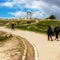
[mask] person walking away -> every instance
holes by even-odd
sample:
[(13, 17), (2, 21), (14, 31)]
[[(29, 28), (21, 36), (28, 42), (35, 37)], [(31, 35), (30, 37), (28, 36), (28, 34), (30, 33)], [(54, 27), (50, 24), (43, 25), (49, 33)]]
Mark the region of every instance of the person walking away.
[(57, 25), (54, 29), (55, 37), (55, 39), (58, 39), (59, 31), (60, 30), (58, 26)]
[(14, 23), (12, 23), (11, 26), (11, 30), (14, 30)]
[(53, 41), (52, 36), (52, 30), (51, 26), (48, 26), (47, 32), (48, 38), (48, 42), (51, 38), (51, 41)]

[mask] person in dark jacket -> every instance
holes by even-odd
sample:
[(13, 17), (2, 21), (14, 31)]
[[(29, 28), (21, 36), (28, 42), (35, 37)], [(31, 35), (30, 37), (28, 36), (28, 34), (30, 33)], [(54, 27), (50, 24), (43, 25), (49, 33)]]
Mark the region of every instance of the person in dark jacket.
[(14, 30), (14, 23), (12, 23), (11, 26), (11, 30)]
[(51, 38), (51, 41), (53, 41), (52, 36), (52, 30), (51, 26), (48, 26), (47, 32), (48, 38), (48, 42)]
[(58, 26), (57, 25), (54, 29), (55, 37), (55, 39), (58, 39), (59, 31), (60, 30)]

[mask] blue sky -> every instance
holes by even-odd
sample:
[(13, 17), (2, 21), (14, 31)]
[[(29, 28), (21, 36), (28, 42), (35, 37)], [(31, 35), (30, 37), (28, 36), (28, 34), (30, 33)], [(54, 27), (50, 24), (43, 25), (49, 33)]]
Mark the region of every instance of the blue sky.
[[(32, 17), (35, 18), (45, 18), (51, 15), (56, 15), (56, 16), (59, 20), (59, 15), (60, 13), (58, 12), (60, 8), (59, 9), (60, 5), (58, 4), (57, 3), (58, 3), (60, 2), (59, 0), (57, 0), (57, 2), (56, 4), (56, 2), (55, 0), (50, 1), (48, 0), (0, 0), (0, 18), (19, 18), (21, 15), (22, 18), (26, 18), (26, 12), (31, 11), (32, 13)], [(57, 11), (57, 12), (56, 13), (56, 11)]]

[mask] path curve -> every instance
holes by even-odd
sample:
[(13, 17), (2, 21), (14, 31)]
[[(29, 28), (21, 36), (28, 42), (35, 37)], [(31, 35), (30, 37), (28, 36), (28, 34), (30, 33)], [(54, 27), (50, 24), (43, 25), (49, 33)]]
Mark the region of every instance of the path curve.
[(39, 60), (60, 60), (60, 41), (47, 41), (47, 35), (43, 34), (39, 34), (34, 32), (25, 31), (19, 30), (11, 31), (10, 29), (2, 27), (0, 27), (0, 30), (3, 31), (17, 35), (22, 37), (26, 39), (30, 42), (32, 42), (37, 49), (38, 50)]

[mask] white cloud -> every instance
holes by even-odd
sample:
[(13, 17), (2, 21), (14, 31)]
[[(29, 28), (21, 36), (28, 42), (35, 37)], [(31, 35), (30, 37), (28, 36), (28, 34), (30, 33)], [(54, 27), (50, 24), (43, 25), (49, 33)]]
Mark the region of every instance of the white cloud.
[(26, 4), (28, 2), (25, 0), (13, 0), (11, 1), (0, 3), (0, 6), (3, 6), (11, 8), (15, 7), (13, 8), (18, 7), (19, 8), (23, 6), (19, 6), (24, 3)]
[[(32, 17), (36, 18), (36, 17), (40, 18), (38, 17), (42, 18), (40, 17), (46, 17), (42, 14), (47, 14), (41, 9), (40, 4), (41, 6), (40, 1), (38, 1), (32, 0), (34, 1), (30, 0), (29, 1), (27, 0), (13, 0), (12, 5), (11, 3), (12, 6), (15, 5), (19, 8), (21, 8), (21, 11), (12, 12), (8, 13), (16, 17), (18, 17), (23, 16), (21, 17), (26, 17), (26, 12), (23, 12), (23, 10), (24, 8), (28, 8), (29, 10), (29, 8), (35, 10), (33, 9), (37, 10), (33, 13)], [(24, 7), (22, 6), (20, 5), (23, 3), (25, 3)], [(32, 1), (32, 2), (31, 3), (31, 1)], [(28, 4), (28, 2), (29, 2), (29, 3)]]
[(19, 18), (21, 15), (22, 18), (26, 17), (26, 12), (19, 11), (15, 12), (14, 13), (12, 12), (7, 13), (10, 14), (17, 18)]
[(39, 13), (41, 12), (33, 12), (35, 13), (31, 16), (34, 18), (42, 18), (43, 16)]
[(39, 18), (43, 19), (47, 17), (47, 15), (45, 13), (41, 12), (41, 14), (38, 10), (37, 12), (34, 12), (32, 16), (34, 18)]
[[(14, 17), (19, 18), (21, 15), (22, 18), (26, 18), (27, 17), (27, 13), (22, 11), (18, 11), (16, 12), (12, 13), (14, 12), (7, 13), (13, 15)], [(38, 11), (33, 13), (32, 14), (32, 18), (42, 18), (42, 19), (48, 16), (44, 15), (42, 15), (46, 13), (41, 13)]]
[(5, 3), (1, 3), (0, 6), (12, 7), (13, 7), (13, 3), (11, 2), (3, 2)]
[(33, 1), (29, 4), (26, 4), (27, 9), (28, 8), (32, 8), (39, 9), (40, 7), (39, 8), (40, 4), (38, 1)]
[[(23, 11), (24, 8), (26, 8), (30, 10), (31, 9), (33, 9), (34, 12), (34, 8), (36, 10), (33, 15), (33, 17), (42, 17), (43, 18), (48, 16), (46, 15), (50, 15), (58, 13), (56, 14), (59, 15), (60, 13), (57, 12), (60, 10), (58, 6), (53, 4), (50, 3), (52, 2), (48, 3), (44, 1), (49, 1), (47, 0), (43, 1), (45, 0), (11, 0), (13, 1), (1, 3), (0, 6), (4, 6), (14, 9), (12, 8), (16, 8), (17, 10), (16, 12), (12, 12), (8, 13), (15, 16), (16, 17), (24, 16), (22, 17), (27, 16), (25, 14), (27, 13)], [(20, 12), (19, 10), (18, 12), (18, 8), (22, 10)]]

